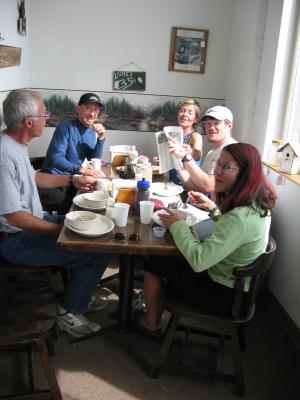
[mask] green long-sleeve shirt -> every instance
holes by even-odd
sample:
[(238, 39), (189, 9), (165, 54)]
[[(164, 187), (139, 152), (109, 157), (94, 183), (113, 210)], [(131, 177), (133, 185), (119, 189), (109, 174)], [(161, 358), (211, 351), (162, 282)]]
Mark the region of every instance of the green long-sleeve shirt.
[[(267, 245), (271, 217), (261, 217), (258, 212), (249, 207), (244, 206), (242, 207), (237, 207), (219, 217), (212, 234), (202, 242), (199, 242), (192, 233), (187, 225), (182, 221), (177, 221), (171, 225), (170, 231), (178, 248), (186, 259), (195, 272), (201, 272), (207, 270), (212, 280), (231, 288), (234, 286), (235, 280), (233, 273), (233, 268), (247, 265), (253, 261), (261, 254), (265, 251)], [(245, 286), (245, 290), (248, 290), (249, 280)]]

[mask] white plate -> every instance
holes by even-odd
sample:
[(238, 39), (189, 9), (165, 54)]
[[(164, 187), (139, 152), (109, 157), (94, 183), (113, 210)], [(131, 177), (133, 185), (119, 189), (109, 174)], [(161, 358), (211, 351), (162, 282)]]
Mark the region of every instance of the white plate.
[(65, 221), (64, 223), (67, 228), (74, 232), (83, 236), (91, 237), (95, 237), (103, 235), (111, 231), (114, 227), (114, 222), (110, 219), (109, 218), (102, 215), (98, 215), (98, 219), (95, 223), (91, 228), (84, 231), (80, 230), (78, 230), (70, 226), (66, 220)]
[[(186, 218), (185, 221), (188, 226), (192, 226), (196, 224), (198, 221), (198, 220), (197, 216), (187, 211), (180, 209), (182, 210), (173, 210), (171, 211), (182, 215), (186, 214)], [(158, 214), (166, 214), (168, 213), (164, 210), (159, 210), (155, 212), (154, 211), (152, 218), (155, 223), (161, 226), (165, 226), (161, 220), (160, 219)]]
[(160, 196), (168, 197), (173, 196), (175, 196), (183, 192), (183, 187), (176, 185), (173, 183), (168, 182), (167, 185), (167, 189), (165, 189), (165, 183), (163, 182), (154, 182), (156, 183), (152, 183), (151, 188), (153, 192), (154, 193)]
[(107, 207), (98, 208), (100, 207), (92, 207), (87, 205), (83, 197), (83, 193), (81, 193), (73, 198), (73, 203), (77, 206), (85, 210), (98, 211), (103, 210)]

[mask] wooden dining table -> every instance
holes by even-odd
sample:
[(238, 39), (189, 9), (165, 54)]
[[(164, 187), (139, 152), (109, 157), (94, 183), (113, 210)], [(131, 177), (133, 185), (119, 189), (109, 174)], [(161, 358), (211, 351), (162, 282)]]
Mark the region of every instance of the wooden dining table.
[[(167, 256), (180, 254), (168, 230), (163, 238), (159, 238), (154, 236), (152, 228), (154, 224), (141, 224), (138, 216), (137, 216), (130, 211), (126, 227), (119, 227), (115, 226), (112, 231), (100, 236), (94, 237), (86, 237), (73, 232), (64, 226), (58, 238), (57, 245), (61, 248), (71, 251), (77, 251), (107, 253), (119, 256), (119, 317), (118, 326), (120, 333), (129, 330), (132, 310), (132, 300), (134, 280), (134, 255), (141, 255), (145, 256), (154, 255)], [(125, 240), (118, 240), (114, 239), (115, 233), (121, 233), (125, 236)], [(137, 234), (139, 239), (136, 241), (129, 240), (130, 234)], [(77, 209), (76, 205), (73, 209)]]
[[(167, 256), (180, 254), (168, 230), (163, 238), (154, 237), (153, 229), (154, 223), (146, 224), (142, 224), (139, 217), (130, 210), (126, 227), (119, 227), (115, 226), (111, 231), (103, 235), (95, 237), (88, 237), (76, 233), (64, 226), (58, 238), (57, 244), (60, 248), (71, 251), (77, 251), (107, 253), (119, 256), (119, 307), (118, 330), (122, 332), (128, 331), (130, 327), (132, 308), (132, 301), (134, 281), (134, 255), (140, 255), (145, 256), (154, 255)], [(115, 233), (123, 233), (126, 240), (118, 240), (114, 239)], [(115, 172), (111, 169), (106, 169), (106, 176), (111, 178), (115, 176)], [(139, 240), (135, 241), (129, 240), (130, 234), (138, 234)], [(76, 205), (72, 204), (71, 210), (75, 210), (79, 209)], [(100, 211), (99, 214), (104, 214), (104, 211)]]

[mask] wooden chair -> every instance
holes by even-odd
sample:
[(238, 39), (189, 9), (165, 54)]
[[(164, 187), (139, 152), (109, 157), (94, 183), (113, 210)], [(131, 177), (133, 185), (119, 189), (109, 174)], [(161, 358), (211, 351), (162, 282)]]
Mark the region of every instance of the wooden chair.
[(51, 280), (51, 276), (52, 276), (58, 273), (61, 274), (63, 285), (66, 286), (68, 279), (68, 275), (67, 271), (59, 268), (55, 266), (43, 267), (35, 267), (28, 265), (23, 265), (13, 264), (7, 261), (0, 255), (0, 279), (8, 281), (14, 281), (22, 279), (30, 280), (36, 278), (43, 278), (50, 284)]
[[(271, 265), (274, 254), (276, 250), (276, 243), (270, 235), (268, 246), (265, 252), (252, 263), (246, 267), (240, 268), (236, 268), (234, 272), (237, 279), (235, 287), (235, 295), (232, 307), (232, 317), (225, 317), (204, 313), (180, 299), (168, 294), (166, 302), (165, 309), (171, 313), (163, 344), (158, 358), (150, 373), (150, 377), (158, 378), (161, 370), (165, 364), (166, 359), (175, 335), (176, 330), (184, 330), (186, 333), (180, 360), (174, 365), (168, 365), (172, 369), (180, 370), (184, 372), (195, 373), (196, 371), (184, 365), (183, 358), (186, 346), (190, 333), (194, 333), (217, 337), (219, 341), (218, 353), (214, 370), (196, 370), (201, 374), (213, 380), (219, 379), (235, 383), (236, 387), (236, 394), (240, 395), (244, 395), (245, 391), (245, 386), (242, 362), (240, 351), (245, 349), (245, 344), (243, 335), (245, 326), (252, 320), (255, 312), (255, 301), (264, 280), (264, 278)], [(224, 373), (223, 368), (224, 339), (230, 339), (231, 343), (233, 360), (233, 373)], [(251, 277), (250, 289), (249, 292), (243, 292), (245, 277)], [(184, 325), (180, 324), (183, 318), (185, 321)], [(189, 323), (193, 320), (193, 324)]]
[[(50, 359), (49, 354), (49, 345), (52, 345), (51, 335), (54, 328), (56, 328), (56, 304), (54, 294), (45, 277), (40, 277), (36, 276), (33, 280), (20, 280), (11, 281), (4, 279), (0, 280), (0, 354), (4, 353), (12, 356), (19, 352), (26, 353), (27, 357), (27, 383), (26, 388), (13, 394), (5, 393), (5, 387), (1, 388), (1, 399), (22, 399), (45, 398), (57, 400), (61, 400), (62, 397)], [(35, 348), (40, 356), (41, 361), (49, 387), (43, 390), (35, 388), (34, 377), (35, 364), (33, 361), (33, 351)], [(19, 368), (13, 372), (19, 371)]]

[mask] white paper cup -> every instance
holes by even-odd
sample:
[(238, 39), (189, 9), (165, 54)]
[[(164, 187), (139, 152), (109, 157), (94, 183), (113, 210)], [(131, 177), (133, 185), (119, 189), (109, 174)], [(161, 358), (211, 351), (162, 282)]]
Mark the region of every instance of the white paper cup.
[(103, 193), (107, 193), (110, 184), (110, 180), (105, 178), (98, 178), (96, 181), (96, 189), (97, 191), (101, 190)]
[(140, 222), (143, 224), (149, 224), (151, 223), (154, 207), (154, 202), (150, 201), (141, 201), (139, 202), (140, 212)]
[(117, 227), (122, 227), (126, 226), (127, 222), (130, 205), (126, 203), (115, 203), (114, 208), (114, 221)]

